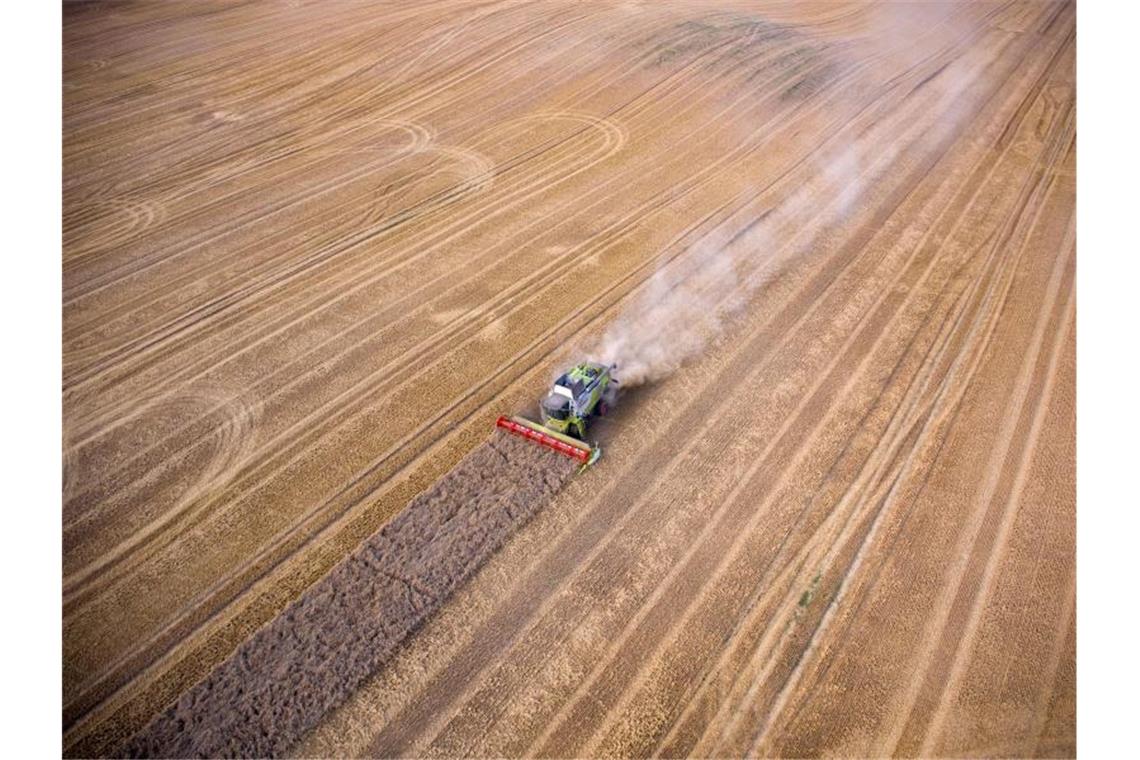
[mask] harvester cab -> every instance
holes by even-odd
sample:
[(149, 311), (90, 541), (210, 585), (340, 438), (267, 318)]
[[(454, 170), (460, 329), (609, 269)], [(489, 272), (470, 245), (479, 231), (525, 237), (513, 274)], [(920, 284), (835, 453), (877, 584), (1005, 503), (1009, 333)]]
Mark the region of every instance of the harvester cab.
[(570, 369), (555, 380), (548, 394), (540, 403), (540, 413), (542, 424), (547, 428), (571, 435), (584, 441), (588, 422), (595, 415), (604, 416), (616, 399), (617, 383), (612, 374), (613, 367), (590, 362), (585, 362)]
[(500, 417), (497, 423), (499, 427), (577, 459), (583, 463), (583, 468), (595, 462), (600, 456), (600, 447), (584, 443), (589, 421), (597, 416), (604, 416), (616, 403), (618, 392), (618, 382), (614, 374), (617, 365), (607, 365), (594, 362), (583, 362), (560, 374), (539, 405), (541, 424), (519, 417)]

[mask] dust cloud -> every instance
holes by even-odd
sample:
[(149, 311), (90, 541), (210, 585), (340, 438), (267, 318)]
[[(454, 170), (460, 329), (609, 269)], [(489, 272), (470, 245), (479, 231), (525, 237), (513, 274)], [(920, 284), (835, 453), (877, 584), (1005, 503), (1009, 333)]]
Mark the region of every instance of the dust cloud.
[(617, 366), (616, 375), (625, 389), (661, 380), (701, 353), (723, 332), (761, 286), (779, 273), (798, 249), (781, 242), (795, 220), (819, 204), (816, 199), (830, 197), (835, 214), (842, 215), (856, 202), (860, 192), (854, 180), (843, 181), (849, 175), (857, 176), (858, 159), (845, 151), (829, 171), (820, 172), (813, 184), (745, 224), (723, 224), (694, 243), (688, 250), (652, 275), (646, 285), (603, 334), (597, 346), (586, 352), (592, 359)]
[[(595, 361), (618, 365), (615, 374), (624, 388), (660, 381), (704, 352), (726, 329), (759, 289), (799, 256), (811, 253), (813, 240), (822, 232), (842, 224), (860, 205), (868, 202), (867, 190), (910, 149), (932, 144), (954, 130), (967, 111), (961, 99), (982, 74), (987, 61), (962, 68), (953, 64), (942, 67), (923, 81), (935, 120), (931, 129), (880, 122), (856, 137), (841, 136), (836, 143), (821, 150), (806, 181), (757, 215), (754, 205), (748, 212), (753, 218), (741, 221), (744, 210), (739, 210), (657, 271), (585, 354)], [(956, 45), (978, 29), (957, 19), (954, 5), (906, 6), (891, 5), (878, 9), (860, 35), (861, 42), (881, 51), (883, 59), (898, 67), (900, 55), (914, 55), (914, 37), (925, 37), (923, 50)], [(863, 81), (851, 93), (867, 88)]]

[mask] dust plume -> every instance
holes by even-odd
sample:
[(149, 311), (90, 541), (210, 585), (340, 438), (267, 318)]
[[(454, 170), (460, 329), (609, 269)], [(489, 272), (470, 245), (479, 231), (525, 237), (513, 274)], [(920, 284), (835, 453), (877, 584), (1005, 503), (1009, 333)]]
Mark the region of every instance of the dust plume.
[[(966, 93), (983, 75), (988, 61), (955, 61), (934, 70), (916, 88), (929, 105), (930, 123), (902, 123), (890, 112), (855, 137), (846, 130), (815, 158), (806, 178), (784, 197), (758, 209), (754, 203), (745, 204), (665, 266), (658, 270), (586, 354), (593, 360), (617, 365), (616, 377), (627, 388), (663, 379), (703, 352), (721, 334), (758, 289), (799, 256), (809, 253), (817, 237), (826, 230), (837, 228), (852, 214), (873, 202), (870, 191), (898, 161), (904, 163), (954, 133), (968, 112)], [(971, 32), (954, 16), (955, 7), (938, 5), (929, 9), (908, 7), (879, 9), (862, 35), (862, 41), (878, 49), (894, 41), (884, 58), (895, 66), (901, 65), (898, 40), (904, 31), (908, 40), (923, 34), (924, 51), (935, 45), (951, 49)], [(852, 97), (839, 93), (835, 104), (842, 103)], [(906, 67), (915, 62), (903, 57)]]
[[(633, 301), (606, 330), (595, 348), (587, 352), (594, 360), (618, 366), (616, 375), (626, 388), (660, 380), (677, 370), (681, 365), (702, 353), (728, 326), (758, 288), (775, 276), (804, 244), (796, 245), (800, 236), (790, 229), (795, 220), (803, 219), (812, 206), (818, 206), (817, 198), (830, 197), (834, 215), (846, 214), (859, 196), (857, 159), (845, 151), (837, 157), (833, 170), (817, 173), (815, 181), (795, 192), (791, 197), (744, 223), (730, 219), (692, 244), (689, 249), (654, 274)], [(843, 192), (826, 193), (824, 186), (843, 185)]]

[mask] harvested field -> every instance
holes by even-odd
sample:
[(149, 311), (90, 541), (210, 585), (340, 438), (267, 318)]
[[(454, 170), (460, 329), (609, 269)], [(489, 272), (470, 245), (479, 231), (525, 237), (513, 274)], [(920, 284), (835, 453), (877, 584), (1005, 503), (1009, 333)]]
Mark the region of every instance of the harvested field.
[[(70, 757), (137, 752), (256, 752), (303, 755), (1071, 755), (1075, 753), (1075, 7), (1069, 3), (434, 2), (418, 3), (75, 3), (64, 8), (64, 643), (64, 747)], [(557, 368), (585, 354), (617, 360), (630, 390), (597, 432), (606, 453), (598, 466), (562, 487), (525, 467), (484, 469), (498, 516), (415, 530), (430, 545), (484, 526), (477, 551), (425, 553), (384, 543), (439, 507), (439, 491), (493, 450), (482, 446), (497, 415), (531, 409)], [(312, 684), (312, 705), (287, 698), (292, 680), (227, 701), (278, 664), (258, 653), (271, 639)], [(177, 734), (168, 722), (195, 705), (207, 714), (234, 703), (229, 731)], [(330, 602), (344, 582), (371, 595), (358, 616), (337, 618)], [(366, 563), (417, 554), (396, 576), (436, 590), (421, 597)], [(338, 645), (332, 643), (367, 631), (384, 641), (374, 652)], [(280, 709), (281, 723), (238, 729)], [(446, 504), (482, 510), (460, 492)]]
[(274, 620), (241, 645), (235, 653), (132, 741), (129, 754), (143, 757), (264, 757), (283, 753), (388, 659), (393, 650), (417, 627), (521, 525), (548, 501), (577, 470), (574, 461), (503, 434), (480, 446), (429, 489), (415, 498), (399, 515)]

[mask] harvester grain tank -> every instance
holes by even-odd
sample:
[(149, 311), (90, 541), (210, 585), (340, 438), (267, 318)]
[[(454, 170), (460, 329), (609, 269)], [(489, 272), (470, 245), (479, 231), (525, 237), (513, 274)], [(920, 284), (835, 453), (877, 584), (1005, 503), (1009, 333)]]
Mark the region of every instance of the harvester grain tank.
[(499, 417), (497, 426), (514, 434), (581, 461), (584, 467), (594, 463), (600, 457), (601, 449), (597, 444), (591, 445), (585, 442), (588, 427), (593, 418), (607, 414), (617, 401), (618, 382), (614, 374), (617, 365), (606, 365), (594, 362), (581, 362), (563, 373), (555, 380), (546, 396), (539, 403), (540, 424), (521, 417)]

